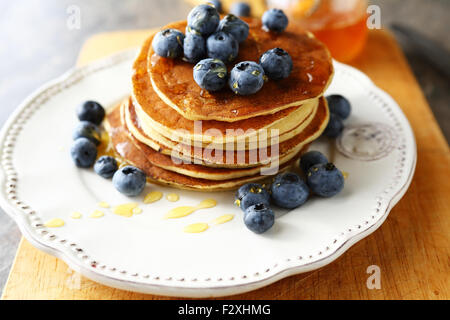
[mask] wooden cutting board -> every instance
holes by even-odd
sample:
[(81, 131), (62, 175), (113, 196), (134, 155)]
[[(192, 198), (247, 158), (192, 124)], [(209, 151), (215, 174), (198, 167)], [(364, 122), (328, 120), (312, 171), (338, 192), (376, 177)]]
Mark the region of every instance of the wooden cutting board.
[[(410, 121), (417, 139), (418, 161), (414, 179), (408, 192), (392, 211), (380, 229), (354, 246), (336, 261), (320, 270), (287, 278), (259, 290), (231, 297), (235, 299), (450, 299), (450, 156), (449, 147), (403, 55), (393, 37), (385, 31), (371, 31), (364, 53), (351, 64), (363, 71), (380, 87), (389, 93), (399, 104)], [(147, 295), (119, 290), (103, 286), (74, 274), (65, 263), (36, 249), (23, 239), (20, 244), (2, 299), (165, 299), (160, 296)], [(118, 32), (96, 35), (86, 43), (79, 57), (79, 65), (84, 64), (119, 50), (139, 45), (151, 31)], [(368, 289), (366, 283), (369, 276), (366, 269), (372, 265), (379, 265), (381, 274), (381, 289)]]

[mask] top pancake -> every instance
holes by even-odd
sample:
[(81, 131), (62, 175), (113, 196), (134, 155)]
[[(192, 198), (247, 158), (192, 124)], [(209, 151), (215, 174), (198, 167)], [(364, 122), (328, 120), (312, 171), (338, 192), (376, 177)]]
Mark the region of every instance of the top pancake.
[(245, 140), (257, 135), (259, 130), (278, 129), (280, 135), (296, 127), (313, 111), (314, 107), (318, 105), (318, 100), (314, 100), (299, 107), (294, 107), (288, 108), (270, 115), (265, 115), (239, 121), (231, 122), (233, 123), (213, 120), (207, 120), (200, 123), (187, 119), (163, 102), (155, 92), (150, 82), (149, 74), (147, 70), (147, 56), (153, 36), (145, 41), (133, 65), (132, 88), (132, 94), (133, 102), (141, 122), (146, 123), (161, 134), (168, 137), (179, 137), (188, 140), (197, 141), (208, 144), (212, 142), (220, 144)]
[[(300, 105), (323, 94), (331, 81), (333, 70), (331, 57), (326, 47), (309, 33), (292, 24), (282, 33), (278, 33), (263, 31), (260, 19), (245, 19), (250, 28), (248, 39), (240, 44), (239, 54), (235, 61), (228, 65), (229, 70), (237, 63), (241, 61), (259, 61), (259, 57), (267, 50), (277, 47), (284, 49), (291, 55), (293, 62), (293, 70), (288, 78), (277, 81), (268, 80), (260, 91), (255, 94), (247, 96), (236, 95), (227, 87), (215, 93), (211, 93), (199, 87), (193, 78), (193, 65), (180, 59), (172, 59), (160, 57), (150, 48), (148, 54), (148, 68), (153, 88), (160, 98), (168, 105), (190, 120), (214, 120), (232, 122), (277, 112), (291, 107)], [(186, 21), (171, 23), (163, 28), (176, 28), (184, 33), (186, 26)]]

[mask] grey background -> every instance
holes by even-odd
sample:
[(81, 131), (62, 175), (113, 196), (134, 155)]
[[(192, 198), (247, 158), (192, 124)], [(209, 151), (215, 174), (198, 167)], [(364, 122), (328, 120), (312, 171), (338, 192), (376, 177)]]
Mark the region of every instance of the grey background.
[[(84, 41), (90, 36), (96, 33), (115, 30), (151, 28), (163, 25), (171, 21), (185, 18), (190, 7), (181, 0), (69, 0), (16, 0), (0, 2), (0, 102), (0, 127), (4, 123), (16, 106), (29, 94), (43, 83), (60, 75), (75, 64), (78, 53)], [(371, 3), (381, 5), (383, 26), (388, 26), (393, 22), (399, 22), (415, 28), (450, 50), (448, 22), (450, 18), (450, 0), (373, 0)], [(449, 81), (421, 59), (407, 43), (400, 39), (399, 40), (448, 141), (450, 134)], [(0, 293), (4, 287), (16, 250), (21, 235), (13, 221), (0, 210)], [(81, 28), (77, 30), (69, 30), (66, 25), (68, 16), (67, 9), (71, 5), (77, 5), (81, 10)]]

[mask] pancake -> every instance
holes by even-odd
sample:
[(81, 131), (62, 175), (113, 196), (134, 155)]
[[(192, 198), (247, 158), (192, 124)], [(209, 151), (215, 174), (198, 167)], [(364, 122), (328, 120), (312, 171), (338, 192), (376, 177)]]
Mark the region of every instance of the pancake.
[[(154, 165), (167, 170), (172, 171), (192, 177), (213, 180), (225, 180), (238, 178), (258, 174), (262, 170), (266, 169), (271, 166), (261, 166), (249, 168), (231, 169), (233, 168), (213, 168), (195, 164), (174, 162), (170, 156), (158, 152), (136, 139), (130, 131), (125, 119), (125, 111), (129, 106), (127, 100), (121, 105), (115, 108), (108, 116), (110, 123), (118, 123), (117, 117), (119, 118), (122, 125), (130, 134), (130, 139), (146, 156), (148, 160)], [(280, 157), (279, 165), (282, 165), (298, 155), (293, 153)]]
[[(131, 101), (127, 101), (122, 104), (121, 109), (123, 116), (124, 125), (131, 135), (133, 139), (137, 141), (136, 145), (141, 149), (152, 149), (148, 153), (160, 154), (160, 155), (169, 159), (165, 163), (157, 162), (153, 159), (154, 164), (169, 170), (175, 171), (186, 175), (211, 179), (225, 179), (221, 176), (227, 175), (231, 178), (239, 177), (254, 174), (266, 166), (257, 164), (251, 165), (236, 166), (233, 162), (225, 166), (219, 166), (215, 163), (205, 163), (202, 156), (195, 158), (197, 154), (202, 155), (207, 154), (206, 149), (201, 147), (199, 148), (198, 152), (194, 152), (194, 160), (189, 155), (179, 158), (178, 156), (180, 152), (183, 152), (183, 148), (179, 148), (178, 143), (161, 136), (156, 132), (148, 135), (143, 131), (134, 111), (134, 107)], [(294, 158), (297, 152), (289, 152), (282, 155), (278, 158), (274, 158), (281, 165)], [(245, 151), (239, 151), (233, 154), (233, 159), (239, 159), (238, 157), (245, 156)], [(182, 167), (182, 165), (176, 165), (172, 159), (175, 158), (177, 163), (190, 164), (195, 165), (192, 167)], [(215, 170), (220, 168), (224, 169), (219, 176)], [(209, 177), (201, 176), (208, 173)], [(174, 153), (174, 149), (179, 150)], [(210, 157), (209, 161), (214, 160)], [(189, 146), (183, 146), (187, 149)], [(257, 153), (258, 149), (253, 151)], [(197, 173), (200, 169), (201, 173)], [(201, 166), (201, 169), (196, 168)]]
[[(256, 117), (231, 123), (212, 120), (205, 120), (200, 123), (185, 118), (163, 102), (153, 89), (147, 69), (147, 56), (153, 37), (149, 37), (145, 42), (133, 66), (134, 71), (132, 79), (133, 87), (132, 95), (134, 107), (145, 132), (150, 133), (150, 128), (162, 135), (176, 140), (175, 137), (201, 142), (204, 146), (212, 143), (217, 144), (216, 148), (226, 148), (219, 145), (233, 142), (244, 141), (249, 138), (258, 136), (258, 131), (265, 131), (273, 129), (279, 131), (280, 141), (285, 141), (289, 137), (282, 134), (295, 128), (306, 119), (317, 105), (319, 101), (313, 100), (299, 107), (288, 108), (270, 115)], [(234, 149), (243, 148), (248, 148), (248, 143), (236, 145)]]
[[(275, 113), (294, 106), (298, 106), (322, 96), (331, 81), (333, 73), (333, 67), (331, 57), (325, 46), (310, 33), (303, 30), (291, 23), (283, 33), (265, 32), (259, 19), (245, 19), (250, 28), (249, 36), (247, 40), (240, 44), (239, 54), (236, 60), (228, 66), (230, 70), (236, 63), (247, 60), (258, 61), (260, 56), (267, 50), (277, 47), (283, 48), (290, 54), (293, 60), (293, 70), (288, 78), (277, 81), (267, 81), (259, 92), (248, 96), (235, 95), (227, 86), (218, 92), (210, 93), (200, 88), (193, 79), (193, 65), (180, 59), (171, 59), (157, 56), (150, 47), (148, 54), (148, 68), (153, 88), (161, 99), (184, 117), (190, 120), (214, 120), (232, 122)], [(163, 28), (174, 28), (184, 32), (186, 25), (185, 21), (170, 24)]]
[[(129, 129), (133, 136), (142, 143), (163, 154), (177, 158), (189, 162), (214, 167), (237, 168), (256, 166), (267, 164), (290, 154), (299, 152), (301, 148), (319, 137), (328, 123), (329, 113), (326, 99), (320, 98), (319, 107), (313, 117), (312, 121), (298, 134), (292, 138), (278, 144), (270, 146), (263, 151), (248, 150), (244, 150), (232, 152), (218, 152), (221, 150), (205, 148), (198, 146), (188, 145), (174, 141), (162, 136), (157, 137), (159, 133), (155, 132), (150, 136), (146, 135), (142, 128), (138, 118), (134, 111), (133, 104), (129, 102), (129, 108), (126, 109), (125, 118)], [(276, 155), (272, 156), (272, 150), (277, 151)], [(164, 143), (159, 142), (164, 140)]]
[[(278, 128), (272, 128), (253, 130), (250, 128), (246, 130), (242, 129), (240, 132), (250, 133), (238, 137), (237, 142), (227, 142), (226, 144), (213, 142), (196, 141), (192, 141), (187, 131), (183, 129), (178, 130), (171, 133), (163, 132), (155, 127), (153, 122), (149, 120), (139, 107), (136, 107), (134, 103), (132, 105), (133, 111), (139, 120), (139, 127), (143, 133), (152, 138), (155, 142), (171, 146), (175, 141), (200, 146), (203, 148), (214, 148), (225, 152), (229, 150), (234, 151), (243, 151), (253, 149), (258, 145), (265, 145), (270, 146), (274, 143), (279, 143), (288, 140), (301, 132), (314, 118), (317, 112), (319, 105), (319, 99), (310, 111), (308, 107), (308, 113), (305, 118), (295, 124), (294, 128), (287, 131), (280, 132)], [(201, 123), (210, 121), (198, 121), (197, 126), (201, 126)], [(274, 135), (278, 135), (278, 139), (272, 139)], [(240, 129), (230, 129), (236, 132)]]
[[(195, 178), (161, 168), (152, 164), (148, 159), (146, 153), (140, 149), (134, 144), (130, 134), (122, 124), (120, 120), (120, 116), (114, 110), (107, 115), (105, 122), (105, 126), (110, 136), (110, 140), (118, 156), (126, 162), (139, 168), (145, 172), (148, 180), (154, 183), (171, 186), (176, 188), (200, 191), (222, 191), (235, 189), (240, 186), (246, 183), (267, 179), (268, 176), (255, 175), (247, 177), (219, 181)], [(289, 169), (295, 161), (294, 159), (288, 163), (280, 167), (279, 172)], [(307, 151), (305, 147), (301, 152)]]

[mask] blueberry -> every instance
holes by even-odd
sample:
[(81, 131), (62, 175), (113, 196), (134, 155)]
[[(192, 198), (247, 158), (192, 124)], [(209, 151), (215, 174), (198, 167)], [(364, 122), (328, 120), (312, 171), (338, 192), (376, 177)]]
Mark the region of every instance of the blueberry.
[(339, 116), (342, 120), (344, 120), (348, 118), (351, 112), (351, 105), (349, 101), (344, 97), (341, 95), (331, 95), (327, 97), (326, 97), (329, 106), (330, 112), (335, 114)]
[(344, 185), (344, 179), (343, 175), (340, 170), (336, 168), (334, 164), (330, 163), (325, 164), (318, 164), (313, 166), (308, 170), (307, 179), (307, 183), (311, 190), (311, 191), (320, 196), (325, 197), (331, 197), (339, 193), (343, 189)]
[(306, 175), (310, 167), (317, 164), (324, 164), (328, 163), (328, 161), (327, 157), (322, 154), (321, 152), (317, 151), (310, 151), (302, 155), (302, 156), (300, 160), (300, 167), (302, 171), (303, 171)]
[(97, 156), (97, 149), (94, 143), (86, 138), (82, 137), (74, 141), (70, 150), (71, 156), (76, 166), (82, 168), (87, 168), (91, 167), (94, 163)]
[(105, 116), (105, 111), (103, 107), (97, 102), (93, 101), (86, 101), (78, 106), (77, 111), (77, 115), (79, 120), (82, 121), (88, 121), (98, 125), (102, 122)]
[(235, 203), (244, 211), (249, 207), (256, 204), (261, 203), (265, 204), (269, 207), (270, 199), (270, 195), (267, 191), (262, 185), (254, 183), (250, 183), (244, 185), (238, 189), (235, 195)]
[(244, 222), (247, 228), (254, 232), (254, 233), (259, 234), (263, 233), (270, 229), (273, 225), (275, 220), (275, 216), (273, 211), (271, 210), (269, 206), (263, 203), (261, 203), (248, 207), (244, 214)]
[(221, 60), (226, 63), (234, 60), (238, 54), (239, 50), (239, 44), (237, 40), (230, 34), (220, 31), (219, 31), (209, 36), (206, 42), (207, 51), (207, 55), (209, 58), (213, 58)]
[(225, 64), (221, 60), (208, 58), (200, 61), (194, 66), (193, 71), (193, 76), (195, 81), (200, 87), (209, 91), (217, 91), (224, 87), (227, 81), (227, 70)]
[(117, 170), (118, 166), (117, 162), (113, 157), (109, 156), (102, 156), (95, 162), (94, 166), (94, 170), (97, 174), (106, 179), (108, 179), (112, 177)]
[(141, 170), (133, 166), (125, 166), (115, 172), (113, 176), (113, 184), (116, 189), (123, 194), (131, 197), (139, 195), (143, 190), (146, 184), (146, 177), (145, 173)]
[(213, 5), (216, 9), (218, 13), (222, 13), (222, 4), (220, 0), (209, 0), (208, 3)]
[(249, 5), (247, 3), (243, 2), (238, 2), (233, 4), (229, 12), (237, 16), (244, 17), (249, 17), (250, 15), (251, 9)]
[(342, 119), (337, 115), (333, 113), (330, 113), (329, 123), (323, 133), (326, 137), (333, 138), (334, 138), (338, 137), (341, 133), (344, 127)]
[(271, 186), (271, 196), (274, 203), (281, 208), (292, 209), (296, 208), (300, 206), (305, 203), (308, 198), (309, 194), (309, 189), (305, 182), (295, 173), (284, 173), (277, 175), (274, 181)]
[(260, 90), (264, 83), (264, 71), (262, 67), (258, 64), (252, 61), (243, 61), (234, 66), (234, 67), (231, 71), (228, 84), (231, 90), (237, 94), (242, 95), (248, 95), (253, 94)]
[(219, 14), (215, 7), (208, 4), (203, 4), (195, 7), (191, 10), (187, 18), (187, 22), (188, 26), (191, 30), (194, 30), (199, 33), (203, 36), (207, 36), (216, 31), (218, 25), (220, 20)]
[(218, 31), (222, 31), (230, 34), (240, 43), (246, 40), (248, 36), (249, 32), (249, 25), (245, 22), (233, 14), (229, 14), (221, 20), (219, 24)]
[(152, 45), (153, 50), (161, 57), (171, 58), (175, 58), (179, 57), (183, 55), (183, 50), (184, 34), (178, 30), (174, 29), (164, 29), (157, 33), (153, 40)]
[(82, 121), (78, 123), (78, 124), (75, 128), (72, 135), (73, 139), (74, 140), (79, 139), (77, 138), (83, 137), (88, 139), (96, 145), (98, 146), (100, 143), (101, 136), (101, 132), (98, 126), (88, 121)]
[(265, 73), (270, 79), (277, 80), (283, 79), (288, 77), (292, 71), (293, 67), (292, 59), (288, 52), (280, 48), (274, 48), (269, 50), (262, 54), (259, 61)]
[(262, 17), (262, 22), (264, 27), (271, 31), (279, 32), (283, 32), (286, 28), (288, 24), (288, 19), (287, 17), (282, 10), (273, 8), (266, 11), (264, 13)]
[(197, 62), (206, 56), (206, 46), (204, 38), (200, 35), (192, 33), (186, 33), (184, 41), (184, 56), (187, 61), (191, 63), (195, 63)]

